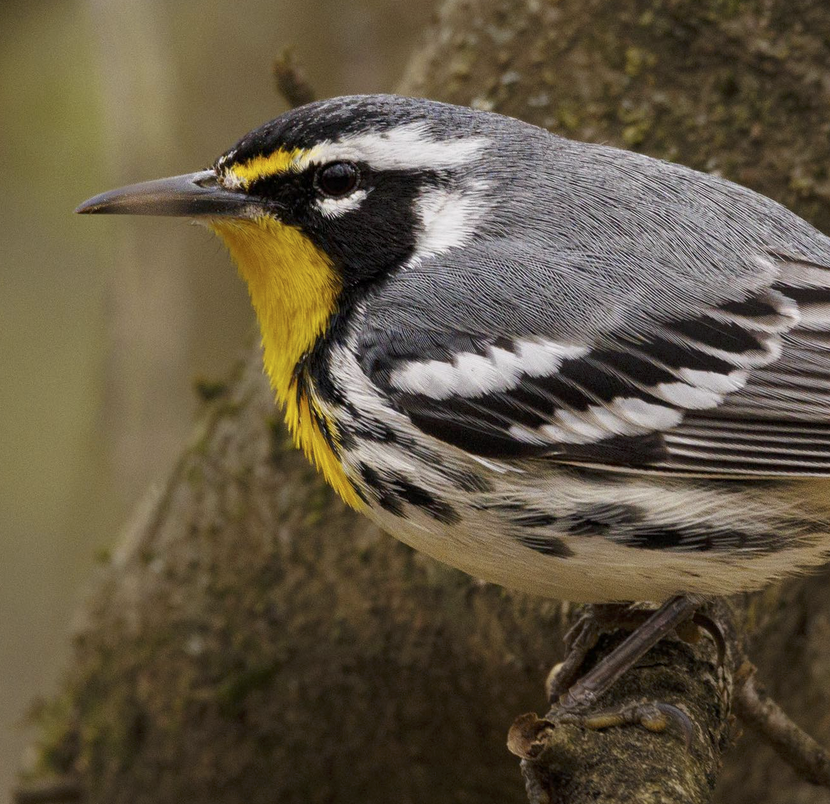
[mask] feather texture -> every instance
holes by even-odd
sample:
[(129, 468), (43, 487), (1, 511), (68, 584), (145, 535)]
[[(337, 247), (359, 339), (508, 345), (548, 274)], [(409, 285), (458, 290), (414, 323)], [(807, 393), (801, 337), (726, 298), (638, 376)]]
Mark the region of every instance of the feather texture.
[[(732, 262), (703, 268), (697, 238), (674, 254), (680, 269), (674, 295), (654, 271), (641, 279), (636, 293), (620, 282), (637, 254), (616, 251), (586, 256), (586, 265), (562, 266), (562, 259), (579, 254), (580, 240), (572, 236), (568, 252), (528, 258), (527, 243), (488, 245), (480, 272), (468, 246), (459, 257), (452, 252), (412, 268), (389, 284), (396, 293), (418, 283), (431, 289), (438, 311), (387, 303), (384, 294), (368, 310), (361, 346), (362, 364), (368, 375), (422, 431), (481, 457), (507, 459), (545, 456), (554, 460), (616, 470), (736, 477), (830, 475), (830, 270), (817, 260), (794, 257), (758, 233), (751, 253), (747, 234), (736, 239), (734, 255), (724, 255), (722, 242), (715, 255)], [(537, 305), (517, 306), (516, 277), (538, 292)], [(593, 278), (604, 259), (608, 287), (602, 304)], [(582, 309), (590, 295), (596, 311), (606, 311), (605, 320), (587, 319)], [(574, 286), (579, 290), (572, 310), (564, 307)], [(463, 299), (453, 316), (441, 306)], [(468, 260), (466, 274), (456, 273), (456, 260)], [(735, 269), (738, 263), (754, 268), (754, 277)], [(564, 298), (549, 304), (551, 291), (560, 290)], [(768, 202), (775, 214), (791, 214)], [(815, 232), (818, 244), (826, 248), (825, 238)], [(508, 280), (495, 287), (492, 276)], [(769, 215), (763, 226), (776, 228)], [(562, 316), (552, 321), (551, 306)], [(830, 264), (830, 250), (820, 256)]]

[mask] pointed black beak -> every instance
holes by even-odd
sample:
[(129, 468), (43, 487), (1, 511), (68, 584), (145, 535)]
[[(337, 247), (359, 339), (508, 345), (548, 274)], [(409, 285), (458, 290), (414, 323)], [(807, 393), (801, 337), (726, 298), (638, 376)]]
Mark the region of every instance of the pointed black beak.
[(84, 214), (129, 214), (194, 217), (211, 216), (247, 217), (261, 210), (260, 204), (242, 192), (229, 191), (219, 184), (215, 171), (211, 169), (194, 173), (130, 185), (94, 196), (81, 204), (74, 212)]

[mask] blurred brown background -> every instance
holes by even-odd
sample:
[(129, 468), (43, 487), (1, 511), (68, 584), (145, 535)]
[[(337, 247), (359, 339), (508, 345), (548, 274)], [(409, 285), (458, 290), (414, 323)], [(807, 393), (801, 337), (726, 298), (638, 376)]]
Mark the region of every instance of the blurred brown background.
[(244, 290), (219, 245), (205, 231), (180, 221), (74, 217), (71, 210), (88, 196), (120, 184), (197, 169), (209, 163), (243, 133), (285, 109), (269, 74), (272, 60), (285, 46), (292, 46), (319, 96), (391, 90), (432, 9), (432, 0), (255, 0), (243, 3), (218, 0), (5, 0), (0, 7), (0, 366), (0, 802), (4, 804), (26, 740), (25, 715), (34, 695), (51, 692), (67, 653), (71, 617), (96, 563), (151, 483), (161, 480), (187, 439), (197, 405), (194, 379), (223, 377), (254, 326)]

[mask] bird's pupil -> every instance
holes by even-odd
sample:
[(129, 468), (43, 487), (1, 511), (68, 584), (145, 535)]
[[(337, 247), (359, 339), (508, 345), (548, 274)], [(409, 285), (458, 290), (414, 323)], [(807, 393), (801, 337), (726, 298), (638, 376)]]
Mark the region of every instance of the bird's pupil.
[(353, 190), (357, 183), (357, 170), (355, 166), (346, 162), (336, 162), (322, 167), (318, 173), (317, 182), (320, 189), (323, 193), (331, 197), (340, 197), (344, 196)]

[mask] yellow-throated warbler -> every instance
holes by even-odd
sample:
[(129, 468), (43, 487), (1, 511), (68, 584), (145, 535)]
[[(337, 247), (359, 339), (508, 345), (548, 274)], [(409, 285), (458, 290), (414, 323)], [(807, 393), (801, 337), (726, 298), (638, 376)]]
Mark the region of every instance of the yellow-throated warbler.
[(820, 564), (830, 552), (830, 239), (767, 197), (711, 175), (615, 148), (570, 141), (515, 119), (426, 100), (389, 96), (334, 98), (295, 109), (251, 132), (205, 171), (114, 190), (87, 201), (78, 211), (188, 216), (201, 220), (224, 240), (248, 286), (261, 328), (265, 366), (294, 437), (342, 497), (406, 543), (481, 578), (538, 595), (582, 601), (665, 600), (673, 595), (718, 595), (756, 588), (774, 578)]

